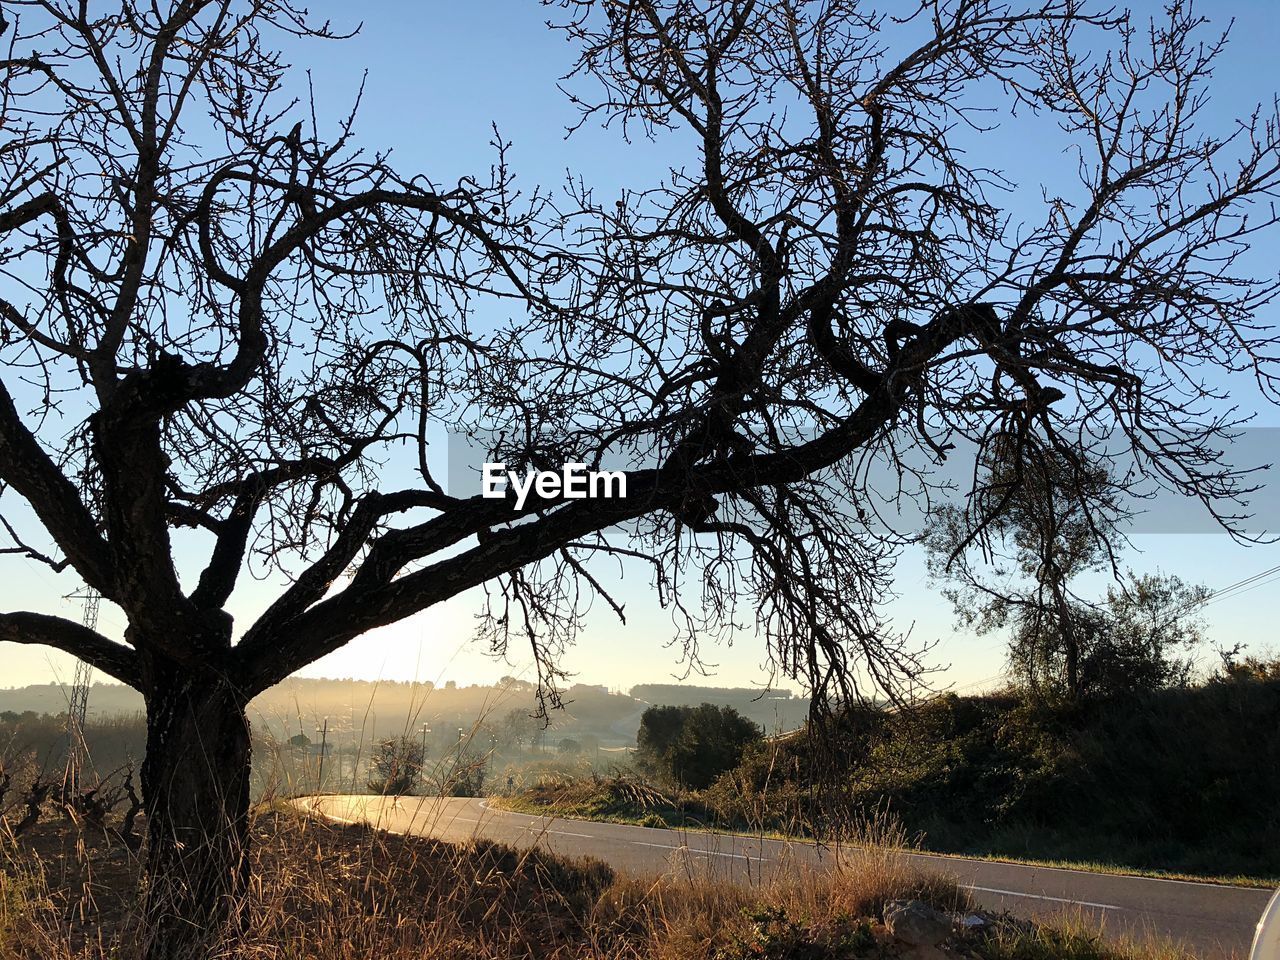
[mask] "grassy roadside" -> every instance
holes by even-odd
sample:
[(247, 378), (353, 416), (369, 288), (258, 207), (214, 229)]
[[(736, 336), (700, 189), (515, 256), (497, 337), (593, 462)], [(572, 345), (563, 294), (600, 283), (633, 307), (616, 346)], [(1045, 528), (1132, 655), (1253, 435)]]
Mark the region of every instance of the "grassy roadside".
[[(1227, 660), (1219, 672), (1183, 685), (1068, 701), (1034, 696), (1015, 688), (962, 696), (950, 692), (893, 711), (870, 704), (849, 704), (817, 729), (807, 726), (784, 738), (751, 742), (727, 763), (714, 749), (673, 751), (648, 744), (636, 766), (671, 790), (669, 797), (645, 795), (642, 788), (615, 790), (598, 779), (576, 786), (561, 782), (527, 794), (525, 810), (661, 826), (713, 826), (753, 834), (763, 830), (794, 838), (840, 835), (861, 821), (890, 810), (921, 849), (941, 855), (1178, 880), (1274, 887), (1280, 879), (1280, 816), (1274, 801), (1280, 794), (1280, 660)], [(679, 730), (680, 743), (702, 744), (700, 730)]]
[[(348, 960), (768, 960), (1190, 960), (1187, 954), (1168, 944), (1109, 942), (1081, 923), (1053, 927), (1002, 916), (989, 916), (979, 928), (958, 927), (939, 949), (922, 952), (893, 938), (883, 921), (887, 901), (918, 898), (939, 910), (965, 915), (973, 908), (966, 894), (944, 879), (922, 872), (892, 849), (869, 847), (846, 860), (836, 872), (808, 872), (753, 891), (697, 873), (661, 878), (621, 875), (601, 863), (479, 841), (461, 845), (312, 820), (294, 813), (260, 812), (254, 826), (253, 891), (245, 938), (234, 954), (243, 960), (291, 957)], [(0, 960), (130, 960), (136, 952), (136, 919), (132, 913), (137, 864), (116, 842), (63, 821), (50, 821), (20, 840), (0, 840)]]
[[(816, 843), (813, 837), (771, 829), (750, 829), (741, 824), (716, 824), (713, 819), (704, 819), (673, 804), (659, 801), (660, 794), (653, 792), (647, 803), (616, 788), (617, 781), (604, 781), (589, 787), (555, 784), (538, 785), (518, 794), (490, 798), (488, 803), (496, 808), (529, 815), (708, 833), (728, 833), (798, 843)], [(913, 847), (912, 852), (943, 858), (1009, 863), (1123, 876), (1268, 889), (1280, 888), (1280, 878), (1234, 874), (1204, 874), (1142, 868), (1102, 861), (1047, 858), (1023, 858), (991, 853), (956, 852), (931, 848), (926, 842)]]

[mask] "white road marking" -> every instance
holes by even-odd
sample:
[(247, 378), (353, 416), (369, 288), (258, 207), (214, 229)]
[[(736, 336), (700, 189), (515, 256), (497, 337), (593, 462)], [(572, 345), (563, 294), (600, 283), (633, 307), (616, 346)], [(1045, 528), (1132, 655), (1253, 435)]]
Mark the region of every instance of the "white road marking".
[(739, 854), (693, 848), (686, 845), (676, 846), (638, 841), (629, 841), (633, 844), (675, 851), (683, 850), (690, 853), (714, 856), (728, 857), (747, 860), (755, 860), (759, 862), (766, 862), (765, 858)]
[(366, 822), (352, 820), (332, 814), (323, 814), (324, 818), (340, 823), (351, 825), (360, 825)]
[(960, 886), (964, 889), (982, 892), (988, 892), (1007, 896), (1057, 902), (1109, 910), (1123, 910), (1123, 907), (1116, 905), (1027, 893), (1016, 891), (967, 884)]
[(530, 825), (525, 828), (527, 832), (539, 835), (548, 834), (568, 836), (589, 839), (598, 839), (597, 835), (592, 835), (545, 828)]
[(1174, 884), (1199, 888), (1212, 888), (1270, 892), (1265, 888), (1236, 884), (1229, 884), (1195, 880), (1186, 880), (1135, 873), (1115, 872), (1053, 866), (1039, 863), (995, 858), (979, 859), (955, 855), (932, 853), (906, 852), (908, 858), (944, 863), (959, 863), (979, 865), (1003, 865), (1042, 871), (1069, 873), (1091, 878), (1114, 877), (1121, 879), (1155, 883)]

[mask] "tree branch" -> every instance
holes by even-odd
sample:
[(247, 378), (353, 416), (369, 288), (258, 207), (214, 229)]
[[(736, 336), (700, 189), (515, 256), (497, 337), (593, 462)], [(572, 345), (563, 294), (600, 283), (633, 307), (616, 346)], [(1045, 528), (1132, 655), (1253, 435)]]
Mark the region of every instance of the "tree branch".
[(0, 380), (0, 478), (27, 501), (87, 584), (111, 599), (117, 594), (110, 547), (99, 534), (93, 517), (83, 503), (76, 488), (62, 473), (23, 424), (10, 394)]
[(137, 653), (129, 647), (111, 640), (81, 624), (58, 617), (31, 612), (0, 613), (0, 640), (17, 643), (47, 645), (68, 653), (136, 689), (142, 690), (142, 673)]

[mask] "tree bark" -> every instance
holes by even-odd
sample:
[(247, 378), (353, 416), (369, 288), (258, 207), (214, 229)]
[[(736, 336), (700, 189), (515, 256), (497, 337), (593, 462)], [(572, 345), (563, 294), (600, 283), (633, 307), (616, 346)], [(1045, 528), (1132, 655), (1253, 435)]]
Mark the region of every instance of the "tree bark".
[(143, 951), (144, 960), (207, 960), (238, 920), (249, 881), (247, 855), (251, 745), (244, 699), (224, 678), (212, 673), (193, 673), (189, 667), (152, 663), (147, 688), (147, 748), (142, 770), (143, 803), (149, 823), (143, 904), (145, 923)]
[(1079, 644), (1074, 625), (1069, 623), (1064, 635), (1065, 647), (1065, 665), (1067, 686), (1071, 700), (1079, 700), (1081, 689), (1079, 670)]

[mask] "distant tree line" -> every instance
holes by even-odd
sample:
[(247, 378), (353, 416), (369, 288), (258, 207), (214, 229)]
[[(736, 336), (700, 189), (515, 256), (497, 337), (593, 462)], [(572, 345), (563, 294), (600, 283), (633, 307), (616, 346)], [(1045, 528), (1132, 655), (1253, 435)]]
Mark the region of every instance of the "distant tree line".
[(693, 686), (678, 684), (640, 684), (631, 687), (629, 694), (632, 698), (654, 704), (675, 705), (693, 705), (697, 703), (726, 702), (738, 704), (760, 700), (789, 700), (798, 699), (793, 691), (785, 688), (773, 689)]

